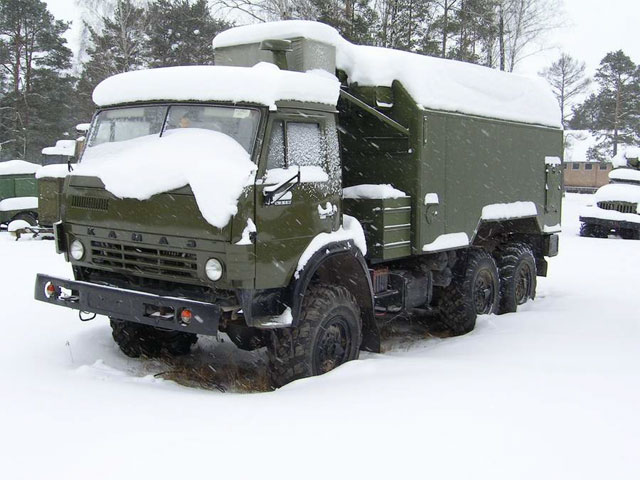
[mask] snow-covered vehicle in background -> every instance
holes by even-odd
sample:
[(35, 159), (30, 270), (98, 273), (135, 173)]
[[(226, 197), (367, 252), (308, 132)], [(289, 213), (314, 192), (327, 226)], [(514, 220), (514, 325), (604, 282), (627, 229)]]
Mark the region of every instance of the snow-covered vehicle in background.
[(594, 197), (595, 204), (584, 208), (580, 216), (581, 226), (580, 235), (587, 237), (607, 238), (609, 234), (616, 234), (625, 239), (640, 239), (640, 148), (629, 148), (612, 160), (616, 168), (609, 173), (610, 183), (599, 188)]
[(39, 168), (39, 165), (22, 160), (11, 160), (0, 163), (0, 225), (7, 227), (12, 223), (16, 226), (36, 226), (38, 217), (37, 183), (35, 178), (35, 174)]
[(98, 106), (80, 162), (63, 185), (61, 222), (55, 225), (56, 247), (73, 266), (74, 281), (38, 274), (35, 299), (85, 312), (110, 316), (114, 340), (129, 357), (187, 353), (199, 335), (214, 335), (223, 330), (240, 349), (268, 348), (273, 383), (278, 386), (301, 377), (322, 374), (358, 356), (359, 350), (380, 350), (378, 319), (389, 313), (430, 313), (438, 329), (457, 335), (472, 331), (478, 314), (511, 312), (535, 295), (536, 276), (548, 273), (546, 257), (557, 255), (562, 183), (562, 133), (557, 102), (544, 82), (469, 64), (379, 48), (352, 45), (329, 26), (312, 22), (292, 21), (233, 28), (214, 39), (216, 65), (165, 68), (125, 73), (107, 79), (95, 89), (93, 98)]

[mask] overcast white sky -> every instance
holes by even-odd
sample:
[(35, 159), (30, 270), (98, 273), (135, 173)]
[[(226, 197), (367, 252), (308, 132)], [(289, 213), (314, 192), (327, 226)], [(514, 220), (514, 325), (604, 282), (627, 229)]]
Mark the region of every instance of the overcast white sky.
[[(640, 0), (563, 0), (567, 26), (556, 31), (549, 35), (548, 45), (549, 49), (523, 60), (517, 70), (523, 73), (534, 74), (546, 66), (563, 51), (587, 63), (590, 75), (594, 72), (603, 56), (610, 51), (621, 49), (636, 63), (640, 63)], [(77, 8), (74, 0), (45, 0), (54, 16), (61, 19), (73, 21), (77, 19)], [(74, 36), (72, 32), (69, 37), (73, 45)]]

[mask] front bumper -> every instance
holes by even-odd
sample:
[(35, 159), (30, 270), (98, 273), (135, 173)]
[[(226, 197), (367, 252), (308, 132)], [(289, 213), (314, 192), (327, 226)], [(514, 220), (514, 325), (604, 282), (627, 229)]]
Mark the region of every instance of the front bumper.
[(624, 220), (617, 220), (597, 218), (596, 217), (580, 216), (579, 218), (580, 222), (597, 225), (611, 230), (618, 230), (622, 229), (640, 231), (640, 223), (635, 222), (631, 222)]
[[(166, 329), (205, 335), (217, 335), (221, 313), (219, 305), (182, 298), (168, 297), (131, 290), (79, 281), (74, 281), (38, 274), (36, 279), (34, 296), (37, 300), (86, 312), (104, 315), (115, 318)], [(192, 314), (192, 319), (187, 325), (181, 321), (181, 314), (184, 309), (189, 309)], [(56, 288), (56, 293), (50, 296), (46, 295), (45, 288), (50, 281)]]

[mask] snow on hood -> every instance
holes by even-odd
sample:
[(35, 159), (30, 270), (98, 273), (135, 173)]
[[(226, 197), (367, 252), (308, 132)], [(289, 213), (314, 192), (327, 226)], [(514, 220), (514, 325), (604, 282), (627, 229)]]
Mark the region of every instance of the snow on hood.
[(177, 101), (217, 101), (254, 103), (275, 108), (276, 101), (287, 100), (322, 103), (335, 106), (338, 100), (340, 84), (336, 79), (329, 79), (318, 74), (287, 71), (282, 71), (273, 64), (258, 64), (252, 68), (220, 66), (186, 66), (161, 68), (128, 72), (110, 77), (98, 84), (93, 93), (93, 101), (99, 106), (113, 105), (131, 102), (160, 100)]
[[(48, 178), (64, 178), (70, 173), (67, 164), (55, 164), (44, 166), (38, 170), (35, 176), (37, 179)], [(75, 167), (75, 164), (72, 166)]]
[(608, 184), (599, 188), (595, 194), (595, 202), (610, 201), (615, 201), (633, 203), (640, 203), (640, 186), (628, 184)]
[(527, 77), (468, 63), (427, 56), (385, 48), (355, 45), (342, 38), (334, 28), (318, 22), (291, 20), (236, 27), (222, 32), (213, 39), (213, 49), (259, 42), (266, 39), (289, 39), (301, 37), (332, 45), (336, 48), (336, 67), (347, 74), (349, 83), (356, 83), (361, 86), (391, 86), (394, 80), (400, 81), (415, 101), (426, 108), (462, 113), (562, 128), (559, 105), (546, 81), (540, 77)]
[(22, 160), (12, 160), (8, 161), (0, 162), (0, 175), (28, 174), (32, 174), (36, 172), (40, 167), (40, 166), (33, 163)]
[(210, 224), (222, 229), (237, 212), (237, 202), (245, 187), (253, 182), (256, 168), (245, 149), (234, 139), (222, 133), (203, 129), (190, 128), (165, 131), (163, 136), (149, 135), (121, 142), (105, 143), (85, 149), (81, 162), (71, 174), (99, 177), (107, 190), (117, 197), (145, 200), (154, 195), (190, 185), (201, 213)]

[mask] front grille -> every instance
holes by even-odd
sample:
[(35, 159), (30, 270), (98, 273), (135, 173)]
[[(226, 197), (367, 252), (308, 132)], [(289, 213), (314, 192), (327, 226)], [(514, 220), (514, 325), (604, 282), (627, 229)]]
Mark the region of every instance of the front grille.
[(597, 203), (598, 207), (605, 210), (612, 210), (617, 211), (621, 213), (637, 213), (637, 208), (636, 204), (627, 202), (620, 202), (604, 201)]
[(180, 252), (144, 246), (125, 245), (111, 242), (91, 241), (91, 255), (93, 265), (121, 269), (135, 273), (186, 278), (197, 278), (197, 258), (195, 254)]
[(84, 196), (72, 195), (71, 200), (71, 206), (75, 208), (79, 208), (92, 210), (96, 210), (107, 211), (109, 203), (108, 199), (95, 197), (88, 197)]

